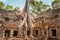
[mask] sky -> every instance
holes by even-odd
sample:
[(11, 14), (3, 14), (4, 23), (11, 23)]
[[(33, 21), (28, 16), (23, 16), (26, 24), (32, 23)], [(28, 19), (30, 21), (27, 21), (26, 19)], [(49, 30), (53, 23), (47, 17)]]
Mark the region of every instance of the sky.
[[(0, 1), (4, 2), (5, 5), (9, 5), (8, 4), (13, 6), (16, 7), (17, 6), (21, 8), (19, 9), (23, 9), (25, 5), (26, 0), (0, 0)], [(44, 2), (44, 4), (52, 5), (51, 4), (51, 2), (54, 0), (42, 0), (40, 1)]]

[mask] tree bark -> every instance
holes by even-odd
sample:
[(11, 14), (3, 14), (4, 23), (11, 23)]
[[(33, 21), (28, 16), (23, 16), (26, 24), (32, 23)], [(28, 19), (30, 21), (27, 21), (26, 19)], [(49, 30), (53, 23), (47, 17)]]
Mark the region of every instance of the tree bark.
[[(24, 31), (26, 32), (26, 35), (27, 35), (27, 29), (31, 29), (32, 27), (34, 27), (33, 22), (32, 21), (34, 20), (30, 13), (29, 13), (29, 3), (30, 3), (30, 0), (26, 0), (26, 4), (23, 11), (25, 16), (24, 16), (24, 19), (23, 20), (22, 23), (20, 23), (19, 27), (20, 27), (21, 33), (24, 36)], [(26, 29), (26, 30), (23, 30), (23, 28)], [(24, 40), (26, 39), (23, 36)], [(25, 28), (24, 28), (25, 25)], [(33, 31), (31, 30), (31, 31)], [(32, 32), (31, 32), (32, 33)]]

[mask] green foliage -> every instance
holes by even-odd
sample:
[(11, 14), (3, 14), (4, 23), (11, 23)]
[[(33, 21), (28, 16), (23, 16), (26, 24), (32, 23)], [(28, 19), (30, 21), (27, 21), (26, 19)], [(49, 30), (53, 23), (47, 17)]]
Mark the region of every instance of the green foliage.
[(41, 8), (44, 9), (45, 9), (50, 6), (46, 4), (43, 4)]
[(20, 8), (19, 7), (15, 7), (15, 9), (13, 6), (9, 5), (5, 6), (6, 5), (2, 2), (0, 2), (0, 9), (4, 10), (15, 11), (13, 10), (19, 11)]
[(0, 9), (4, 8), (4, 4), (5, 5), (3, 2), (0, 2)]
[(13, 6), (9, 5), (8, 4), (5, 8), (6, 10), (10, 10), (13, 11), (14, 10)]
[(60, 9), (60, 1), (55, 0), (55, 1), (52, 2), (52, 8), (55, 9)]
[(21, 9), (19, 7), (15, 7), (15, 10), (18, 11)]
[(34, 1), (30, 4), (32, 8), (33, 9), (37, 9), (39, 12), (42, 5), (44, 3), (40, 1), (41, 2), (35, 1)]
[(43, 10), (41, 9), (46, 9), (46, 8), (50, 6), (46, 4), (45, 4), (41, 1), (33, 0), (30, 4), (31, 8), (31, 12), (35, 14), (39, 13), (39, 12)]

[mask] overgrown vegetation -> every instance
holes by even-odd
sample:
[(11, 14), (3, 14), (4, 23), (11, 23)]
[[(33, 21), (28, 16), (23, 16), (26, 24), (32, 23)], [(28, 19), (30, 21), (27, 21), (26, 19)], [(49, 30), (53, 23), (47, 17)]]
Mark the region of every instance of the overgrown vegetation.
[(55, 0), (50, 4), (52, 5), (44, 4), (42, 1), (32, 0), (30, 4), (31, 9), (31, 13), (34, 15), (36, 15), (40, 13), (42, 11), (51, 10), (60, 9), (60, 1), (59, 0)]
[(40, 12), (41, 11), (47, 10), (46, 9), (50, 6), (48, 4), (44, 4), (42, 1), (32, 0), (31, 4), (30, 2), (31, 10), (32, 14), (35, 14)]
[(15, 7), (15, 8), (11, 5), (6, 5), (2, 2), (0, 2), (0, 9), (4, 10), (15, 11), (13, 10), (18, 11), (21, 9), (19, 7)]

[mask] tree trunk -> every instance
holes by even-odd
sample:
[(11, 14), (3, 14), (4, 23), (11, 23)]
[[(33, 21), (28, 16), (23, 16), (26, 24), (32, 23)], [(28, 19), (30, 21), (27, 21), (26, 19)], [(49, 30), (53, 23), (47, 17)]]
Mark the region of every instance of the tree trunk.
[[(20, 23), (19, 27), (20, 27), (21, 33), (22, 34), (22, 38), (24, 38), (23, 40), (25, 40), (25, 38), (23, 36), (25, 36), (26, 37), (27, 36), (27, 30), (32, 28), (32, 27), (34, 27), (32, 20), (34, 19), (32, 18), (31, 14), (29, 13), (29, 3), (30, 3), (30, 0), (26, 0), (26, 4), (25, 7), (23, 11), (25, 16), (24, 16), (24, 19), (23, 20), (22, 23)], [(26, 30), (24, 30), (25, 28)], [(26, 34), (26, 36), (25, 35)], [(24, 26), (25, 26), (25, 27)], [(32, 30), (31, 30), (32, 31)], [(26, 32), (26, 33), (25, 32)], [(31, 33), (32, 33), (32, 32)]]

